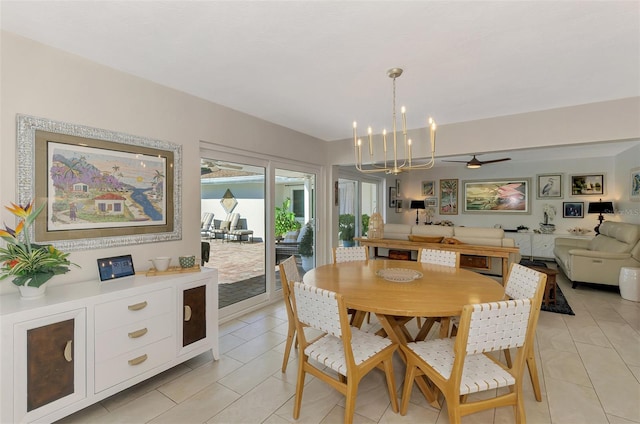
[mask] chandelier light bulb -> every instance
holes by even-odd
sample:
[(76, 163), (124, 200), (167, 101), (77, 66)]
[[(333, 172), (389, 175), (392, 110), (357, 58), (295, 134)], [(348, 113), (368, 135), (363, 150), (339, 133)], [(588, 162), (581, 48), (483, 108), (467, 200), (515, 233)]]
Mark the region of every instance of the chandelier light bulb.
[[(432, 117), (428, 117), (428, 124), (430, 144), (430, 157), (426, 162), (420, 161), (416, 164), (412, 157), (412, 153), (414, 143), (407, 136), (406, 111), (406, 106), (400, 108), (401, 115), (402, 137), (400, 140), (398, 134), (396, 109), (396, 80), (404, 71), (400, 68), (393, 68), (387, 71), (387, 75), (393, 80), (392, 134), (393, 163), (388, 163), (387, 154), (388, 149), (387, 142), (387, 133), (386, 129), (382, 129), (382, 144), (384, 157), (382, 162), (376, 162), (374, 159), (374, 139), (373, 129), (370, 125), (367, 129), (367, 133), (369, 141), (369, 152), (370, 160), (367, 164), (363, 164), (362, 160), (361, 145), (361, 140), (357, 138), (357, 124), (353, 121), (354, 143), (354, 150), (356, 162), (356, 169), (364, 173), (370, 173), (383, 172), (389, 174), (398, 174), (405, 171), (416, 170), (424, 170), (432, 168), (435, 164), (435, 148), (436, 124)], [(404, 158), (398, 157), (398, 144), (404, 144)], [(429, 147), (427, 140), (418, 142), (417, 146), (424, 145), (427, 150)]]

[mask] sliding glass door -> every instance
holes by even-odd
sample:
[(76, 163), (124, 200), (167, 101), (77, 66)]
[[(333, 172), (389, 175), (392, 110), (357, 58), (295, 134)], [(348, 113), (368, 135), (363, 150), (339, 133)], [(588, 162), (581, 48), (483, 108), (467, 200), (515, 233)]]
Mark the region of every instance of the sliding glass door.
[(265, 250), (266, 231), (265, 222), (265, 167), (245, 163), (219, 160), (213, 157), (201, 159), (201, 210), (204, 219), (205, 214), (214, 214), (208, 228), (201, 228), (201, 241), (209, 244), (209, 262), (204, 266), (218, 269), (218, 282), (219, 310), (235, 310), (266, 299), (267, 289)]

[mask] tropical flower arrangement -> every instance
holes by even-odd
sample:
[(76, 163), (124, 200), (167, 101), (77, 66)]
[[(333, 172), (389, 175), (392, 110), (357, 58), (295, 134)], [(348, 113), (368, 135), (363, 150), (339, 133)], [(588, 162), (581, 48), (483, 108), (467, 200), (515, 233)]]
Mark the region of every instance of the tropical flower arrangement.
[(0, 229), (0, 235), (7, 243), (6, 247), (0, 247), (0, 280), (10, 277), (14, 277), (12, 281), (16, 286), (23, 286), (40, 287), (55, 275), (63, 274), (69, 271), (70, 265), (74, 265), (68, 259), (69, 253), (64, 253), (50, 245), (40, 245), (31, 243), (29, 239), (29, 229), (46, 204), (44, 204), (34, 210), (34, 204), (31, 202), (25, 206), (17, 205), (13, 203), (5, 208), (21, 219), (15, 229), (11, 229), (5, 224), (5, 229)]

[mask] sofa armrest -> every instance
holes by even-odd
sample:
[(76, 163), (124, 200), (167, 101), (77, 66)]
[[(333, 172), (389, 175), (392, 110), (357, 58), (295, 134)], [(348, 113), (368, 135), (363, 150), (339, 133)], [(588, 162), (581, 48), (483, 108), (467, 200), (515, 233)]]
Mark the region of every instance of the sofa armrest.
[(608, 259), (621, 260), (627, 259), (631, 257), (631, 253), (620, 253), (601, 251), (596, 251), (580, 249), (572, 249), (567, 253), (574, 256), (580, 256), (592, 258)]
[(555, 246), (568, 246), (575, 247), (579, 249), (587, 249), (589, 245), (590, 241), (589, 239), (564, 238), (563, 238), (555, 238)]

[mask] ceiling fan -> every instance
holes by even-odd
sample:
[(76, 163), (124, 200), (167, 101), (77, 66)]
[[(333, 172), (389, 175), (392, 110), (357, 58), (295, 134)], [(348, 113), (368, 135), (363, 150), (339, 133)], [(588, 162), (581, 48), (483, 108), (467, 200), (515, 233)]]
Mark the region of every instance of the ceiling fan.
[(244, 168), (241, 166), (219, 161), (213, 160), (203, 160), (201, 163), (201, 175), (202, 175), (218, 171), (224, 169), (240, 170)]
[(472, 159), (468, 161), (447, 160), (443, 160), (443, 162), (451, 162), (466, 163), (466, 167), (470, 169), (476, 169), (481, 167), (482, 165), (487, 164), (505, 161), (511, 160), (511, 158), (504, 158), (492, 160), (485, 161), (481, 161), (477, 159), (475, 154), (474, 154)]

